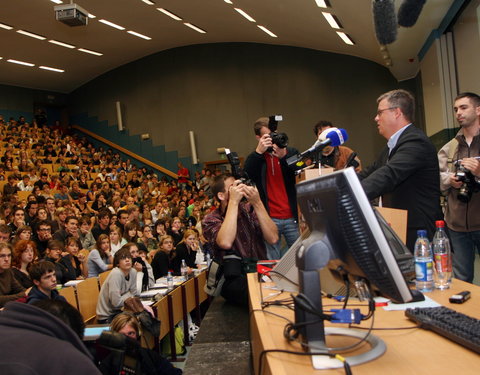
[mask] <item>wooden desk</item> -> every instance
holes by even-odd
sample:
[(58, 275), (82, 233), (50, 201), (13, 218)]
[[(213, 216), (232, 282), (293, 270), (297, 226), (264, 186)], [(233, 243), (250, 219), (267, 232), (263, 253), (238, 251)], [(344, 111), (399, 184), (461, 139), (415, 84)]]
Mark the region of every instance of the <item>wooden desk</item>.
[[(457, 375), (478, 374), (480, 370), (480, 356), (473, 352), (433, 332), (419, 328), (420, 329), (372, 331), (373, 334), (383, 339), (387, 346), (386, 354), (371, 362), (352, 367), (352, 372), (356, 375), (369, 374), (409, 375), (440, 374), (450, 374)], [(259, 355), (263, 350), (274, 349), (301, 351), (299, 343), (289, 343), (282, 335), (286, 320), (261, 311), (262, 292), (264, 299), (275, 291), (263, 288), (266, 284), (259, 284), (256, 274), (248, 274), (251, 318), (250, 330), (255, 374), (259, 371)], [(445, 291), (436, 291), (426, 294), (431, 298), (441, 304), (476, 318), (480, 318), (480, 287), (457, 280), (454, 280), (450, 289)], [(344, 374), (344, 369), (324, 370), (313, 370), (311, 357), (280, 353), (268, 353), (262, 360), (262, 374), (282, 375), (327, 374)], [(376, 307), (374, 328), (409, 327), (415, 324), (404, 316), (404, 311), (386, 311), (381, 307)], [(448, 303), (449, 296), (464, 290), (470, 290), (473, 297), (461, 306)], [(293, 311), (286, 308), (273, 306), (266, 309), (294, 321)], [(268, 298), (267, 301), (290, 297), (285, 293), (274, 298)], [(334, 345), (340, 346), (345, 338), (337, 338)], [(363, 327), (369, 327), (372, 321), (361, 322)], [(324, 305), (332, 305), (331, 299), (324, 299)], [(347, 327), (342, 324), (336, 324), (335, 327)], [(362, 307), (362, 313), (366, 313), (367, 309)]]

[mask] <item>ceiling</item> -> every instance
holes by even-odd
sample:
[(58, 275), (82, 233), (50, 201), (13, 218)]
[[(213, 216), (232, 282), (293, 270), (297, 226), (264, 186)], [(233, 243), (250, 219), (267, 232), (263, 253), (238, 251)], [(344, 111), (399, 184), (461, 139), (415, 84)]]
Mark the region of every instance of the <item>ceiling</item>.
[[(330, 0), (328, 9), (319, 8), (313, 0), (232, 0), (233, 4), (229, 4), (222, 0), (152, 0), (156, 4), (148, 5), (141, 0), (75, 0), (77, 4), (95, 16), (87, 26), (70, 27), (55, 20), (53, 7), (57, 5), (49, 0), (2, 0), (0, 11), (0, 23), (12, 26), (12, 30), (0, 29), (0, 83), (18, 86), (68, 93), (109, 70), (154, 53), (171, 48), (196, 44), (226, 42), (251, 42), (295, 46), (356, 56), (385, 65), (379, 45), (375, 37), (371, 9), (372, 0)], [(393, 64), (389, 69), (398, 80), (413, 78), (418, 72), (417, 55), (432, 30), (437, 28), (454, 0), (428, 0), (415, 26), (408, 29), (401, 28), (396, 41), (387, 47)], [(334, 14), (341, 23), (342, 29), (356, 43), (352, 46), (345, 44), (321, 15), (325, 10)], [(39, 40), (17, 33), (18, 29), (44, 36), (47, 40)], [(158, 11), (159, 6), (181, 17), (183, 21), (177, 21)], [(99, 22), (99, 19), (105, 19), (127, 28), (121, 31)], [(248, 13), (257, 22), (250, 22), (235, 11), (236, 6)], [(47, 42), (52, 39), (73, 45), (77, 48), (70, 49)], [(36, 64), (32, 67), (8, 63), (8, 58)], [(184, 21), (205, 29), (206, 33), (199, 33), (185, 26)], [(263, 25), (278, 36), (274, 39), (256, 26)], [(102, 57), (80, 52), (78, 48), (102, 52)], [(147, 36), (152, 40), (145, 40), (129, 34), (129, 29)], [(39, 65), (62, 69), (63, 73), (39, 69)], [(400, 5), (402, 1), (396, 0), (396, 8)]]

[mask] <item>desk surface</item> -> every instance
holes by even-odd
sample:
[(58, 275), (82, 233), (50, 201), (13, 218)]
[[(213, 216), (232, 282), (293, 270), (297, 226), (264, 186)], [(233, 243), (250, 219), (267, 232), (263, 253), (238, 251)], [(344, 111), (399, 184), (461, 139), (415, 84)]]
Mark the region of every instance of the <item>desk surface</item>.
[[(461, 346), (433, 332), (419, 328), (403, 330), (372, 330), (373, 334), (383, 339), (387, 346), (387, 351), (383, 356), (371, 362), (352, 367), (352, 371), (355, 375), (368, 374), (423, 374), (478, 374), (480, 366), (480, 355)], [(301, 352), (300, 344), (288, 342), (282, 335), (286, 320), (261, 311), (261, 301), (274, 292), (258, 282), (256, 274), (248, 274), (251, 316), (251, 337), (255, 374), (258, 374), (259, 355), (265, 349), (282, 349)], [(437, 290), (426, 295), (443, 305), (476, 318), (480, 318), (480, 287), (454, 279), (450, 289), (443, 291)], [(295, 374), (344, 374), (344, 369), (324, 370), (314, 370), (310, 357), (279, 353), (269, 353), (263, 358), (262, 374), (286, 375)], [(410, 327), (416, 325), (404, 316), (404, 311), (386, 311), (381, 307), (376, 307), (374, 328)], [(455, 305), (448, 302), (450, 295), (469, 289), (472, 293), (472, 298), (462, 305)], [(294, 321), (293, 311), (283, 307), (271, 306), (266, 309)], [(283, 294), (266, 300), (289, 298), (289, 294)], [(369, 328), (371, 321), (363, 321), (361, 326)], [(329, 299), (324, 299), (324, 307), (331, 303)], [(335, 327), (346, 327), (346, 325), (336, 324)], [(362, 313), (366, 313), (367, 309), (362, 307)], [(337, 340), (334, 346), (342, 345)]]

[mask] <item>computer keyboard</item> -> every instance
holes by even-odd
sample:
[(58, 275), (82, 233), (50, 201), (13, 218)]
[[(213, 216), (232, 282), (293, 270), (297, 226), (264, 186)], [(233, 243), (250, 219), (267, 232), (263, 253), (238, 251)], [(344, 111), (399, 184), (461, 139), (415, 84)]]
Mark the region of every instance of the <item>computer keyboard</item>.
[(421, 328), (428, 329), (472, 350), (480, 354), (480, 320), (455, 311), (446, 307), (440, 306), (441, 307), (407, 309), (404, 314), (410, 319), (418, 323)]

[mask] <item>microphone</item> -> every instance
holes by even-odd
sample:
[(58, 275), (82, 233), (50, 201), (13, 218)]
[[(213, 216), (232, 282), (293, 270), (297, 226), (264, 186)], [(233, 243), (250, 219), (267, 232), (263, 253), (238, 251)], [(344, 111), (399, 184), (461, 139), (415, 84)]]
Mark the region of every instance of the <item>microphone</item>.
[(404, 0), (399, 9), (398, 14), (398, 25), (405, 27), (412, 27), (417, 21), (422, 10), (426, 0)]
[(397, 20), (395, 11), (394, 0), (373, 0), (372, 7), (374, 24), (376, 37), (378, 41), (381, 45), (385, 45), (393, 43), (397, 37)]
[(357, 155), (357, 153), (356, 152), (352, 152), (348, 158), (345, 164), (344, 169), (345, 169), (351, 166), (355, 168), (356, 168), (360, 165), (359, 164), (355, 159)]
[(345, 129), (340, 129), (333, 127), (335, 128), (329, 128), (325, 130), (320, 134), (318, 139), (311, 147), (300, 154), (294, 155), (287, 159), (287, 164), (290, 166), (295, 164), (300, 161), (306, 156), (314, 152), (322, 151), (326, 146), (338, 146), (344, 143), (348, 140), (348, 135)]

